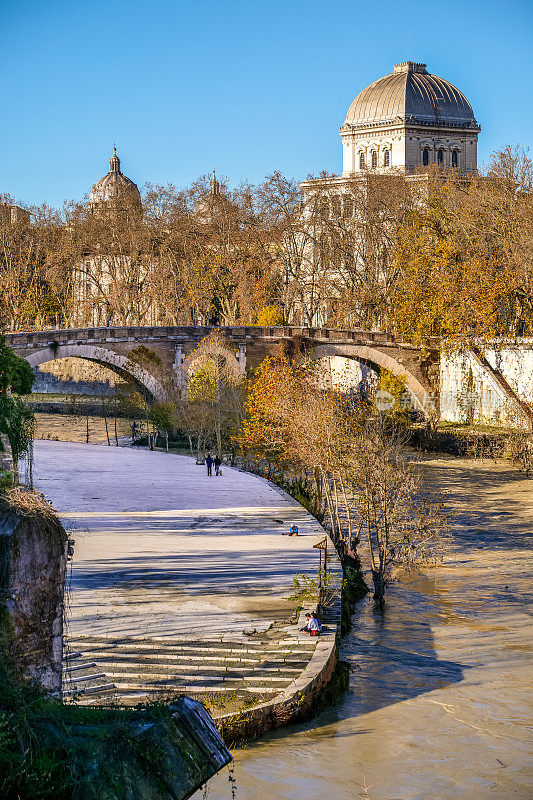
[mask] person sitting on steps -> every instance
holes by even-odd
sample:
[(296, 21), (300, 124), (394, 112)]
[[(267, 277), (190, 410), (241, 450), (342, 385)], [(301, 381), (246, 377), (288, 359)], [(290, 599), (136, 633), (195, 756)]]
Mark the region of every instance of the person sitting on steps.
[(306, 621), (306, 625), (299, 629), (301, 631), (309, 632), (309, 623), (311, 618), (311, 614), (310, 613), (306, 613), (305, 615)]
[(308, 624), (308, 628), (311, 636), (319, 636), (321, 631), (322, 627), (321, 623), (316, 613), (312, 613)]

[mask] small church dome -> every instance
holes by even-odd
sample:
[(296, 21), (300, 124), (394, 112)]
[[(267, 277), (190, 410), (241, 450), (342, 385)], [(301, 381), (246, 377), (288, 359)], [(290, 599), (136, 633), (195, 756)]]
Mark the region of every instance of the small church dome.
[(195, 204), (194, 213), (198, 221), (207, 223), (213, 221), (216, 217), (224, 216), (231, 213), (235, 208), (230, 201), (220, 190), (220, 184), (216, 177), (214, 169), (210, 180), (207, 194)]
[(122, 173), (120, 167), (120, 160), (116, 153), (115, 146), (113, 154), (109, 161), (109, 172), (93, 185), (89, 200), (90, 204), (99, 204), (115, 200), (121, 196), (129, 195), (132, 201), (141, 205), (141, 200), (139, 190), (136, 184)]
[(463, 94), (449, 82), (427, 72), (425, 64), (408, 61), (394, 66), (392, 73), (379, 79), (361, 91), (349, 107), (345, 123), (351, 127), (365, 127), (398, 121), (407, 122), (421, 125), (478, 128), (471, 105)]

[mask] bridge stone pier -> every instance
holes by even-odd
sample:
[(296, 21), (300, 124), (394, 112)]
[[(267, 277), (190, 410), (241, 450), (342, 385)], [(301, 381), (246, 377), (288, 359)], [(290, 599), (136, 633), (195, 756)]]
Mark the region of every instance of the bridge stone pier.
[(358, 330), (305, 328), (293, 326), (273, 327), (246, 326), (242, 327), (114, 327), (36, 331), (7, 334), (7, 343), (34, 367), (55, 359), (76, 357), (93, 361), (107, 367), (121, 375), (131, 377), (146, 394), (161, 400), (166, 393), (156, 372), (141, 368), (130, 360), (131, 351), (143, 345), (158, 356), (167, 374), (173, 374), (176, 385), (185, 389), (187, 380), (188, 357), (203, 339), (215, 330), (223, 333), (235, 357), (235, 366), (243, 374), (247, 368), (256, 368), (265, 357), (274, 355), (282, 345), (290, 352), (303, 351), (315, 359), (337, 356), (355, 360), (378, 371), (385, 369), (404, 379), (413, 399), (415, 407), (424, 410), (428, 408), (428, 399), (438, 397), (439, 357), (437, 349), (424, 351), (410, 344), (397, 341), (387, 333)]

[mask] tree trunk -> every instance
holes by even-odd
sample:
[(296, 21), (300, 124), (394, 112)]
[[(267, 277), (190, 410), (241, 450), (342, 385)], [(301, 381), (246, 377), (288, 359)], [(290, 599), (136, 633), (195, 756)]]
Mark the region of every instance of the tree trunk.
[(107, 417), (108, 416), (104, 415), (105, 428), (106, 432), (107, 442), (108, 446), (110, 446), (110, 440), (108, 430), (108, 426)]
[(315, 514), (319, 519), (322, 515), (322, 496), (321, 485), (318, 471), (317, 467), (313, 467), (313, 476), (315, 501)]
[(381, 569), (376, 570), (372, 569), (372, 579), (374, 587), (374, 592), (373, 596), (375, 601), (378, 608), (383, 609), (385, 604), (384, 600), (385, 586), (385, 581)]
[(339, 475), (340, 482), (346, 508), (347, 521), (348, 527), (348, 537), (349, 547), (355, 550), (355, 543), (352, 541), (353, 537), (353, 533), (352, 520), (346, 488), (345, 484), (341, 476)]
[(13, 485), (18, 487), (20, 482), (19, 479), (19, 460), (17, 455), (12, 452)]
[(339, 504), (337, 484), (336, 480), (333, 477), (334, 495), (334, 503), (336, 519), (338, 530), (339, 541), (343, 541), (343, 535), (340, 518), (339, 511)]
[(335, 520), (329, 482), (329, 475), (325, 474), (323, 485), (324, 489), (324, 493), (329, 514), (331, 522), (332, 536), (334, 543), (337, 543)]

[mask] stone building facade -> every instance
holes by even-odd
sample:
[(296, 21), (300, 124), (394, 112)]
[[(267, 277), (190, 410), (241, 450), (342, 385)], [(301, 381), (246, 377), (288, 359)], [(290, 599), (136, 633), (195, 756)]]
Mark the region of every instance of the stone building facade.
[(0, 224), (16, 225), (19, 224), (30, 224), (30, 211), (19, 206), (4, 203), (0, 205)]
[[(94, 326), (107, 326), (114, 323), (109, 297), (114, 292), (120, 292), (123, 285), (133, 280), (140, 284), (144, 278), (148, 267), (143, 264), (133, 264), (128, 255), (106, 252), (98, 245), (76, 265), (73, 287), (73, 301), (72, 326), (82, 326), (88, 323)], [(131, 213), (142, 215), (142, 205), (140, 193), (136, 184), (121, 171), (121, 163), (114, 147), (109, 163), (109, 171), (93, 185), (89, 198), (89, 209), (92, 214), (116, 221), (124, 203)], [(121, 320), (127, 324), (134, 324), (138, 322), (137, 318)], [(154, 323), (153, 314), (146, 313), (147, 323)]]
[(481, 129), (468, 100), (462, 92), (446, 80), (429, 73), (425, 64), (409, 61), (394, 66), (393, 71), (360, 91), (348, 108), (345, 120), (340, 129), (343, 155), (342, 175), (309, 180), (301, 183), (305, 201), (303, 214), (309, 223), (309, 244), (305, 244), (305, 258), (308, 266), (302, 270), (302, 282), (307, 283), (302, 292), (301, 307), (298, 311), (302, 324), (323, 325), (328, 324), (328, 316), (318, 291), (322, 280), (330, 297), (335, 280), (323, 281), (327, 274), (341, 276), (342, 270), (338, 262), (332, 266), (328, 260), (326, 243), (333, 223), (338, 222), (350, 230), (354, 241), (360, 235), (360, 246), (354, 249), (362, 251), (366, 233), (368, 193), (376, 191), (376, 184), (383, 191), (383, 179), (401, 176), (407, 180), (413, 194), (422, 204), (426, 202), (430, 188), (430, 174), (438, 176), (440, 170), (456, 170), (461, 176), (477, 171), (477, 138)]
[(434, 163), (465, 172), (475, 171), (477, 167), (477, 139), (480, 129), (470, 104), (464, 95), (448, 81), (427, 72), (425, 64), (408, 61), (394, 66), (392, 73), (379, 79), (361, 91), (351, 104), (340, 132), (343, 148), (343, 176), (354, 176), (370, 170), (411, 172)]
[(407, 175), (410, 180), (424, 184), (424, 172), (433, 165), (467, 174), (477, 170), (477, 141), (480, 128), (470, 103), (461, 91), (444, 79), (430, 74), (425, 64), (408, 61), (394, 66), (393, 72), (377, 80), (361, 91), (350, 105), (344, 122), (340, 129), (343, 154), (342, 176), (301, 182), (307, 201), (314, 193), (325, 190), (339, 198), (343, 216), (351, 216), (346, 211), (345, 196), (354, 180), (361, 179), (373, 174)]

